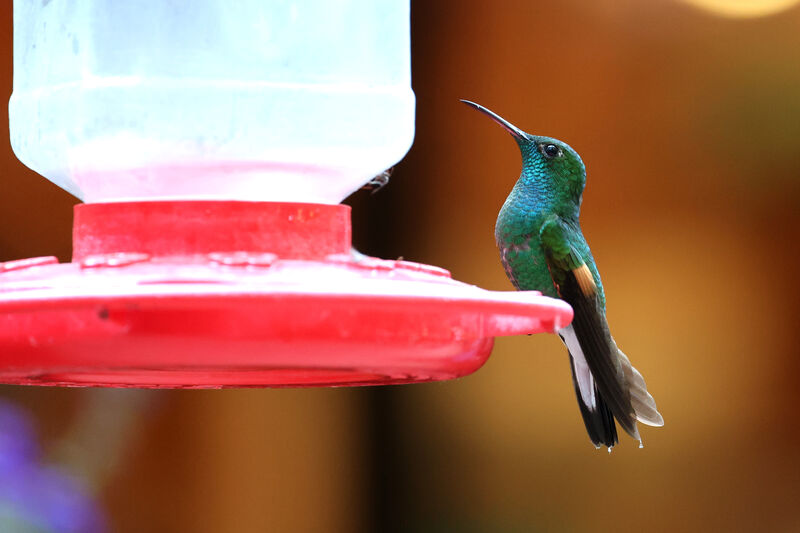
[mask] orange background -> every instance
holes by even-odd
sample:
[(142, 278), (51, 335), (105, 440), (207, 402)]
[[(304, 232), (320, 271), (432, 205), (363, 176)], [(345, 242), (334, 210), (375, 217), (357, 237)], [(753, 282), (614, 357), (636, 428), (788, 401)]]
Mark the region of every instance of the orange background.
[[(116, 531), (719, 531), (800, 531), (800, 431), (798, 427), (798, 238), (800, 234), (800, 8), (762, 19), (727, 19), (676, 2), (623, 0), (545, 2), (522, 0), (501, 3), (445, 0), (412, 4), (413, 83), (418, 102), (416, 143), (385, 189), (374, 195), (361, 192), (353, 196), (355, 242), (364, 253), (431, 263), (450, 269), (455, 278), (491, 289), (509, 290), (493, 241), (494, 217), (519, 173), (519, 152), (503, 130), (457, 101), (465, 97), (491, 108), (525, 130), (566, 140), (580, 153), (589, 170), (581, 221), (604, 279), (612, 332), (644, 376), (667, 422), (663, 429), (643, 429), (644, 450), (625, 436), (611, 455), (593, 448), (587, 438), (575, 402), (564, 348), (554, 335), (498, 339), (489, 363), (474, 375), (454, 382), (374, 389), (131, 392), (4, 387), (2, 392), (35, 412), (43, 440), (53, 456), (82, 464), (68, 444), (91, 406), (110, 401), (129, 406), (133, 421), (117, 443), (111, 430), (92, 434), (96, 449), (115, 448), (96, 489)], [(19, 164), (12, 154), (4, 127), (0, 132), (0, 260), (54, 254), (69, 258), (72, 197)], [(11, 2), (3, 2), (0, 72), (7, 96), (11, 94)]]

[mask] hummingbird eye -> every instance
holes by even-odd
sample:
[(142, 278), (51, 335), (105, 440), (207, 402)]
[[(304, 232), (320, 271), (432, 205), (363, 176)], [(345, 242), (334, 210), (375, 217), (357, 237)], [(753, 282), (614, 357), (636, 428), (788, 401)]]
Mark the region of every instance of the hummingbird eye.
[(561, 157), (562, 153), (561, 149), (557, 145), (550, 143), (540, 145), (540, 150), (546, 157), (550, 158)]

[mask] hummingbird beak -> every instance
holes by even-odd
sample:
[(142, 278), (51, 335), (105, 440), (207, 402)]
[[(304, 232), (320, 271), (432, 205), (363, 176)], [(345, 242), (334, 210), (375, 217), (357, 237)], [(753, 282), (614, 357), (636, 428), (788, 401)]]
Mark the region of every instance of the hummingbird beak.
[(526, 140), (526, 134), (521, 130), (495, 113), (480, 105), (467, 100), (461, 99), (460, 101), (488, 116), (500, 125), (513, 136), (516, 140)]

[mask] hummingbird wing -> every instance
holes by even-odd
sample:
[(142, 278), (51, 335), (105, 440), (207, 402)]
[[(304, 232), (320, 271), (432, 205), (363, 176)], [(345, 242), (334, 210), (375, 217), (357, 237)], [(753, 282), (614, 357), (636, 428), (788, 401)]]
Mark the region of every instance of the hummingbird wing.
[[(591, 373), (600, 401), (595, 402), (598, 408), (592, 418), (595, 428), (599, 422), (602, 428), (604, 412), (599, 409), (600, 402), (604, 403), (625, 431), (633, 437), (639, 439), (636, 413), (633, 407), (625, 370), (616, 345), (611, 337), (603, 308), (603, 303), (596, 283), (577, 244), (584, 240), (579, 229), (556, 216), (552, 216), (543, 225), (539, 234), (551, 275), (560, 297), (573, 307), (574, 317), (571, 325), (581, 353)], [(580, 385), (578, 368), (573, 364), (574, 379)], [(580, 358), (568, 344), (573, 360)], [(579, 393), (579, 404), (584, 400)], [(592, 438), (592, 429), (586, 424)]]

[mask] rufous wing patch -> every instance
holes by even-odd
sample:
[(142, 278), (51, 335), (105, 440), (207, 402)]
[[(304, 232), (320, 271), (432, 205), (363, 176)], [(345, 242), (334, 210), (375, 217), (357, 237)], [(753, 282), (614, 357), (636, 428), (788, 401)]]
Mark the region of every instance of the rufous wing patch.
[(572, 271), (583, 294), (588, 297), (596, 294), (597, 288), (591, 272), (586, 264), (584, 263), (577, 268), (572, 270)]

